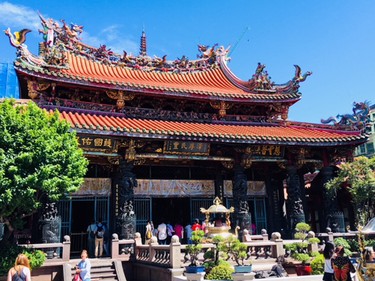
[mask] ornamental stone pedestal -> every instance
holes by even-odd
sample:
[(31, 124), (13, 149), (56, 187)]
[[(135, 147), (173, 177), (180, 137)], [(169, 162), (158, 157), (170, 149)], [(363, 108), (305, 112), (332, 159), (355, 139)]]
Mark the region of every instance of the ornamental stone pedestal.
[[(55, 203), (46, 203), (41, 217), (39, 220), (40, 229), (42, 230), (42, 243), (59, 243), (61, 239), (61, 218), (58, 214), (57, 208)], [(47, 259), (51, 259), (59, 255), (57, 248), (46, 248)]]

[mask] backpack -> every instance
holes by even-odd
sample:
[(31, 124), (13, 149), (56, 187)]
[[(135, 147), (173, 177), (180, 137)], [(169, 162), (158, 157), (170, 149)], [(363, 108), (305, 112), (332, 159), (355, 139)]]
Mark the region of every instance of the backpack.
[(103, 238), (104, 236), (104, 231), (105, 233), (104, 228), (102, 224), (100, 225), (101, 226), (97, 225), (96, 238)]

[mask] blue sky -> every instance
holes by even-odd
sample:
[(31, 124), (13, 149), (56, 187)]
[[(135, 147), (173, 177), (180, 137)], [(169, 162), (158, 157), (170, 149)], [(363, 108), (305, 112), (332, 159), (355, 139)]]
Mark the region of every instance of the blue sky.
[[(372, 87), (375, 77), (375, 0), (317, 0), (313, 1), (271, 0), (204, 1), (200, 0), (146, 1), (96, 1), (57, 1), (0, 1), (0, 23), (2, 31), (9, 27), (14, 32), (26, 27), (33, 30), (27, 37), (26, 43), (31, 51), (36, 54), (38, 42), (43, 39), (37, 30), (41, 28), (37, 11), (45, 17), (85, 26), (82, 41), (95, 47), (105, 44), (120, 54), (124, 49), (129, 53), (138, 54), (141, 31), (146, 30), (147, 37), (148, 55), (161, 57), (166, 54), (169, 61), (185, 55), (192, 60), (198, 55), (197, 44), (212, 45), (216, 43), (232, 49), (229, 67), (240, 79), (248, 80), (254, 73), (258, 62), (265, 64), (268, 72), (274, 82), (278, 84), (286, 82), (294, 76), (294, 64), (298, 64), (303, 72), (311, 70), (314, 74), (301, 84), (302, 99), (290, 108), (289, 120), (320, 123), (320, 119), (351, 112), (353, 101), (368, 101), (375, 104), (375, 91)], [(15, 57), (15, 49), (9, 45), (8, 37), (0, 35), (0, 62), (12, 62)]]

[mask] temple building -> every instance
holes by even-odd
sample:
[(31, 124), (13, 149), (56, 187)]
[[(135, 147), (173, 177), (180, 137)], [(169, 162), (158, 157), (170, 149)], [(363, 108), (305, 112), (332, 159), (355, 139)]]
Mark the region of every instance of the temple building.
[[(24, 43), (26, 33), (17, 37), (8, 29), (6, 33), (17, 53), (14, 65), (19, 81), (20, 98), (32, 100), (46, 110), (58, 110), (78, 136), (79, 143), (90, 163), (84, 185), (78, 192), (57, 204), (58, 212), (61, 217), (61, 233), (71, 235), (72, 246), (84, 235), (91, 220), (102, 218), (112, 232), (121, 232), (122, 237), (131, 237), (135, 229), (143, 234), (147, 220), (152, 219), (155, 225), (164, 222), (187, 224), (195, 218), (203, 219), (199, 207), (210, 207), (215, 196), (221, 198), (226, 206), (233, 206), (235, 210), (232, 219), (233, 227), (249, 228), (258, 233), (263, 229), (280, 232), (284, 235), (290, 235), (298, 221), (307, 221), (317, 233), (329, 226), (335, 230), (343, 230), (349, 225), (353, 226), (353, 211), (349, 205), (342, 206), (325, 192), (324, 183), (333, 178), (337, 162), (351, 160), (355, 147), (366, 142), (365, 124), (368, 108), (365, 103), (355, 103), (353, 110), (355, 123), (330, 119), (323, 122), (332, 124), (315, 124), (291, 121), (287, 118), (290, 107), (301, 99), (300, 85), (312, 72), (303, 73), (298, 65), (294, 66), (295, 75), (287, 82), (278, 85), (272, 81), (263, 64), (256, 65), (248, 80), (240, 80), (228, 67), (228, 49), (217, 46), (198, 45), (199, 57), (193, 61), (185, 56), (171, 61), (165, 57), (150, 57), (147, 52), (146, 33), (142, 33), (139, 55), (117, 54), (103, 44), (97, 48), (86, 45), (79, 38), (82, 27), (44, 18), (40, 15), (44, 40), (39, 44), (39, 54), (32, 54)], [(131, 216), (134, 223), (120, 224)]]

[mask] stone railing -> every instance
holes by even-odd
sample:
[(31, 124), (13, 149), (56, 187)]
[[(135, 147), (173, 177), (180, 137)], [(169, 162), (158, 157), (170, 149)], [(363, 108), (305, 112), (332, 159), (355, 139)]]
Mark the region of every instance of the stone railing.
[(122, 259), (126, 260), (130, 258), (131, 254), (134, 254), (134, 249), (137, 242), (137, 240), (135, 239), (119, 239), (117, 234), (115, 232), (113, 235), (112, 233), (111, 248), (111, 258), (114, 259)]
[(61, 260), (62, 261), (69, 261), (70, 259), (70, 249), (71, 247), (70, 236), (66, 235), (65, 237), (64, 235), (64, 242), (60, 243), (51, 243), (29, 244), (20, 244), (20, 246), (41, 250), (46, 253), (47, 257), (47, 258), (46, 262), (51, 261)]

